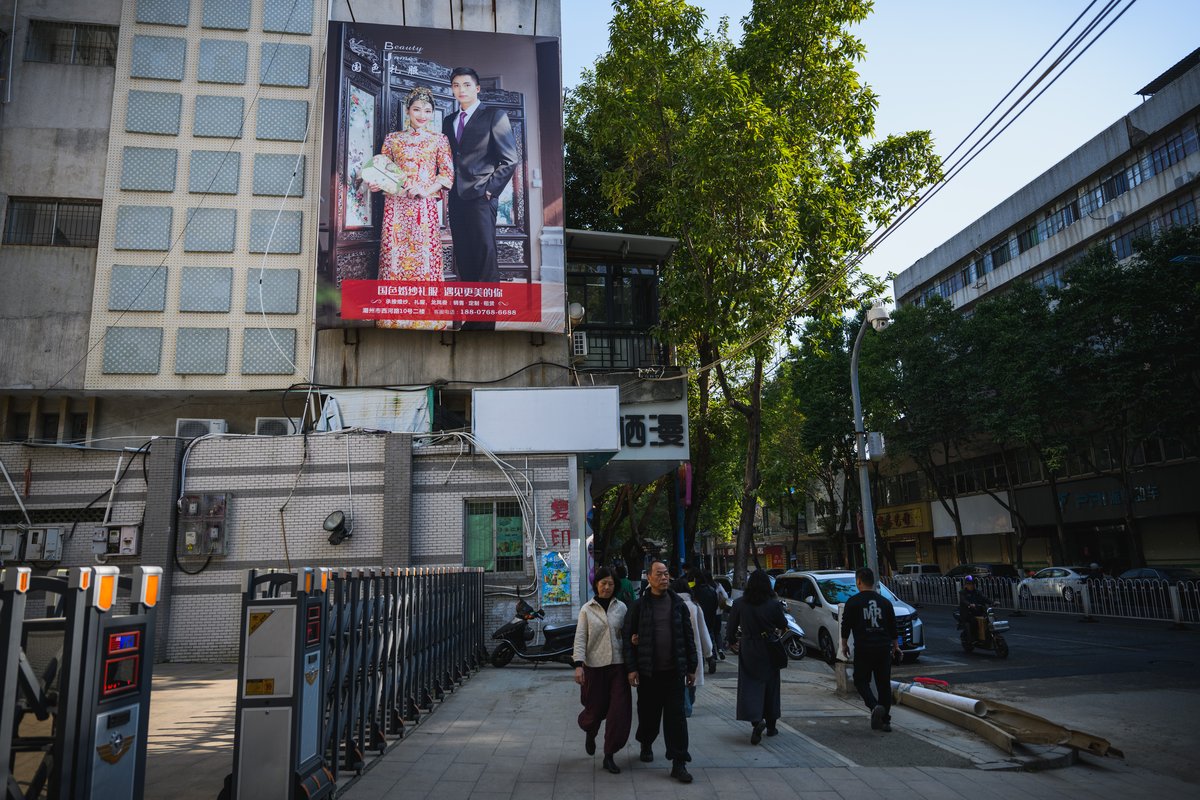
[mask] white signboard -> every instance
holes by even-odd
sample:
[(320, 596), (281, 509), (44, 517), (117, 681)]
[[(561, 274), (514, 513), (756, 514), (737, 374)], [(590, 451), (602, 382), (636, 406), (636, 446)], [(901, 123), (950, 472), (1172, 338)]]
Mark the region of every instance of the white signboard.
[(621, 448), (613, 461), (687, 461), (690, 456), (687, 407), (686, 397), (678, 400), (652, 403), (629, 403), (620, 405), (620, 420), (619, 424)]
[(489, 450), (499, 453), (615, 453), (621, 448), (618, 415), (620, 407), (618, 386), (598, 387), (560, 387), (517, 389), (474, 389), (472, 393), (472, 413), (473, 435)]

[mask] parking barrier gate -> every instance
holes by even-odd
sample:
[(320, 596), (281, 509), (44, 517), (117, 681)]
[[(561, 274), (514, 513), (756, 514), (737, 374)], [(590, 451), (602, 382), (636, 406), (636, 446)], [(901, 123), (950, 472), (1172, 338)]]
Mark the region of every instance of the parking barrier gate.
[[(483, 625), (483, 570), (476, 568), (311, 568), (289, 573), (250, 571), (243, 601), (243, 625), (234, 767), (224, 797), (324, 798), (343, 778), (362, 773), (370, 759), (381, 754), (486, 661)], [(274, 679), (275, 685), (253, 682)]]
[[(37, 577), (27, 568), (6, 568), (0, 583), (0, 639), (6, 648), (0, 666), (0, 755), (4, 758), (4, 785), (7, 798), (136, 798), (143, 796), (148, 731), (156, 605), (161, 585), (161, 567), (135, 567), (132, 576), (121, 576), (117, 567), (77, 567)], [(57, 650), (39, 676), (29, 657), (31, 638)], [(26, 614), (30, 594), (46, 597), (46, 616), (29, 619)], [(44, 724), (22, 729), (27, 714)]]

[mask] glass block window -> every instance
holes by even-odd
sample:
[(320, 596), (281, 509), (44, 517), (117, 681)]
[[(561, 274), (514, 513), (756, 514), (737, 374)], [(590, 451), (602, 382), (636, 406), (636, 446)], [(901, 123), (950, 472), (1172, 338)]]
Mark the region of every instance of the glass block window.
[(192, 193), (237, 194), (240, 175), (240, 153), (232, 151), (218, 151), (192, 150), (190, 157), (188, 191)]
[(204, 95), (197, 95), (195, 104), (194, 125), (194, 135), (198, 137), (213, 137), (240, 138), (242, 134), (244, 101), (243, 97), (231, 97)]
[(232, 268), (226, 267), (185, 267), (182, 272), (180, 290), (179, 309), (184, 312), (228, 312), (231, 306)]
[(106, 331), (104, 341), (103, 372), (107, 374), (158, 374), (160, 364), (163, 333), (162, 328), (152, 327), (108, 327)]
[(287, 154), (255, 154), (254, 159), (253, 193), (257, 195), (298, 197), (304, 196), (304, 177), (305, 161), (304, 157)]
[(189, 0), (137, 0), (136, 19), (139, 23), (156, 24), (185, 27), (188, 23), (189, 11)]
[(128, 99), (125, 129), (130, 132), (171, 135), (179, 134), (182, 101), (182, 95), (175, 93), (165, 93), (131, 90), (128, 95)]
[(263, 11), (263, 30), (269, 32), (277, 32), (299, 34), (311, 34), (313, 25), (313, 5), (311, 0), (264, 0)]
[(120, 187), (125, 190), (171, 192), (175, 189), (177, 160), (178, 155), (176, 149), (164, 148), (124, 147), (123, 153)]
[(227, 370), (229, 330), (225, 328), (185, 328), (178, 329), (176, 343), (175, 374), (224, 374)]
[(264, 140), (303, 141), (305, 137), (305, 130), (308, 117), (308, 102), (301, 100), (286, 100), (261, 98), (258, 103), (256, 138)]
[(250, 0), (203, 0), (202, 27), (212, 29), (241, 30), (248, 30), (250, 21)]
[(251, 210), (249, 252), (256, 253), (293, 254), (301, 252), (303, 218), (303, 212), (299, 211)]
[(197, 75), (197, 80), (201, 82), (236, 84), (245, 84), (248, 56), (248, 46), (246, 42), (205, 39), (200, 42)]
[(30, 20), (25, 56), (25, 61), (76, 64), (94, 66), (115, 66), (119, 27), (38, 20)]
[(114, 245), (115, 249), (130, 250), (166, 251), (170, 249), (171, 241), (173, 213), (171, 207), (161, 206), (131, 206), (123, 205), (118, 207)]
[(464, 565), (497, 572), (524, 572), (523, 539), (523, 522), (518, 502), (509, 500), (492, 501), (466, 501)]
[(82, 247), (97, 247), (101, 213), (100, 201), (18, 198), (9, 198), (4, 239), (5, 244), (45, 246)]
[(242, 363), (242, 374), (294, 374), (295, 368), (296, 330), (287, 328), (245, 328), (244, 333)]
[(260, 268), (252, 268), (247, 275), (245, 312), (252, 314), (257, 313), (296, 314), (298, 309), (299, 269), (264, 269)]
[(265, 43), (261, 45), (260, 66), (260, 81), (262, 85), (278, 86), (309, 87), (311, 48), (306, 45), (275, 43)]
[(186, 49), (186, 40), (182, 38), (140, 35), (136, 35), (133, 40), (130, 71), (131, 77), (177, 81), (182, 81), (185, 71)]
[(236, 236), (236, 210), (232, 209), (200, 208), (188, 209), (188, 220), (184, 237), (184, 250), (190, 252), (233, 252)]
[(168, 268), (164, 266), (146, 266), (114, 265), (111, 273), (108, 309), (112, 311), (163, 311), (165, 307)]

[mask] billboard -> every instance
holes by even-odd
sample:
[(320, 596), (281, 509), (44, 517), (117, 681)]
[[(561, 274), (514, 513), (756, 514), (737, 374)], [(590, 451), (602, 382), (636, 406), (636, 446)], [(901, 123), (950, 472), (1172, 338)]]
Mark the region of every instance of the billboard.
[(516, 330), (564, 332), (566, 325), (562, 236), (562, 134), (559, 42), (553, 38), (394, 26), (331, 22), (326, 73), (318, 275), (317, 327), (375, 327), (408, 330)]

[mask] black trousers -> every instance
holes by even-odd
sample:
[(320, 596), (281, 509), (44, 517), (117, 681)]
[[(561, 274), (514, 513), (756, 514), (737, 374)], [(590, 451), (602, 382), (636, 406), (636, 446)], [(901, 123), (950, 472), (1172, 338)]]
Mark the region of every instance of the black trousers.
[(688, 734), (684, 706), (685, 681), (683, 675), (676, 671), (656, 671), (651, 675), (641, 674), (637, 701), (638, 725), (635, 737), (644, 750), (650, 748), (657, 737), (661, 725), (666, 748), (666, 758), (673, 762), (687, 762), (691, 760), (688, 751)]
[(449, 221), (453, 244), (455, 273), (460, 281), (475, 282), (499, 282), (501, 277), (498, 267), (496, 236), (498, 197), (489, 201), (483, 197), (472, 199), (461, 199), (451, 190), (449, 204)]
[[(853, 662), (854, 671), (853, 682), (868, 709), (872, 710), (878, 705), (882, 705), (886, 711), (890, 711), (892, 696), (890, 683), (891, 655), (889, 649), (878, 649), (856, 648), (854, 653)], [(873, 694), (871, 685), (873, 679), (875, 690)]]

